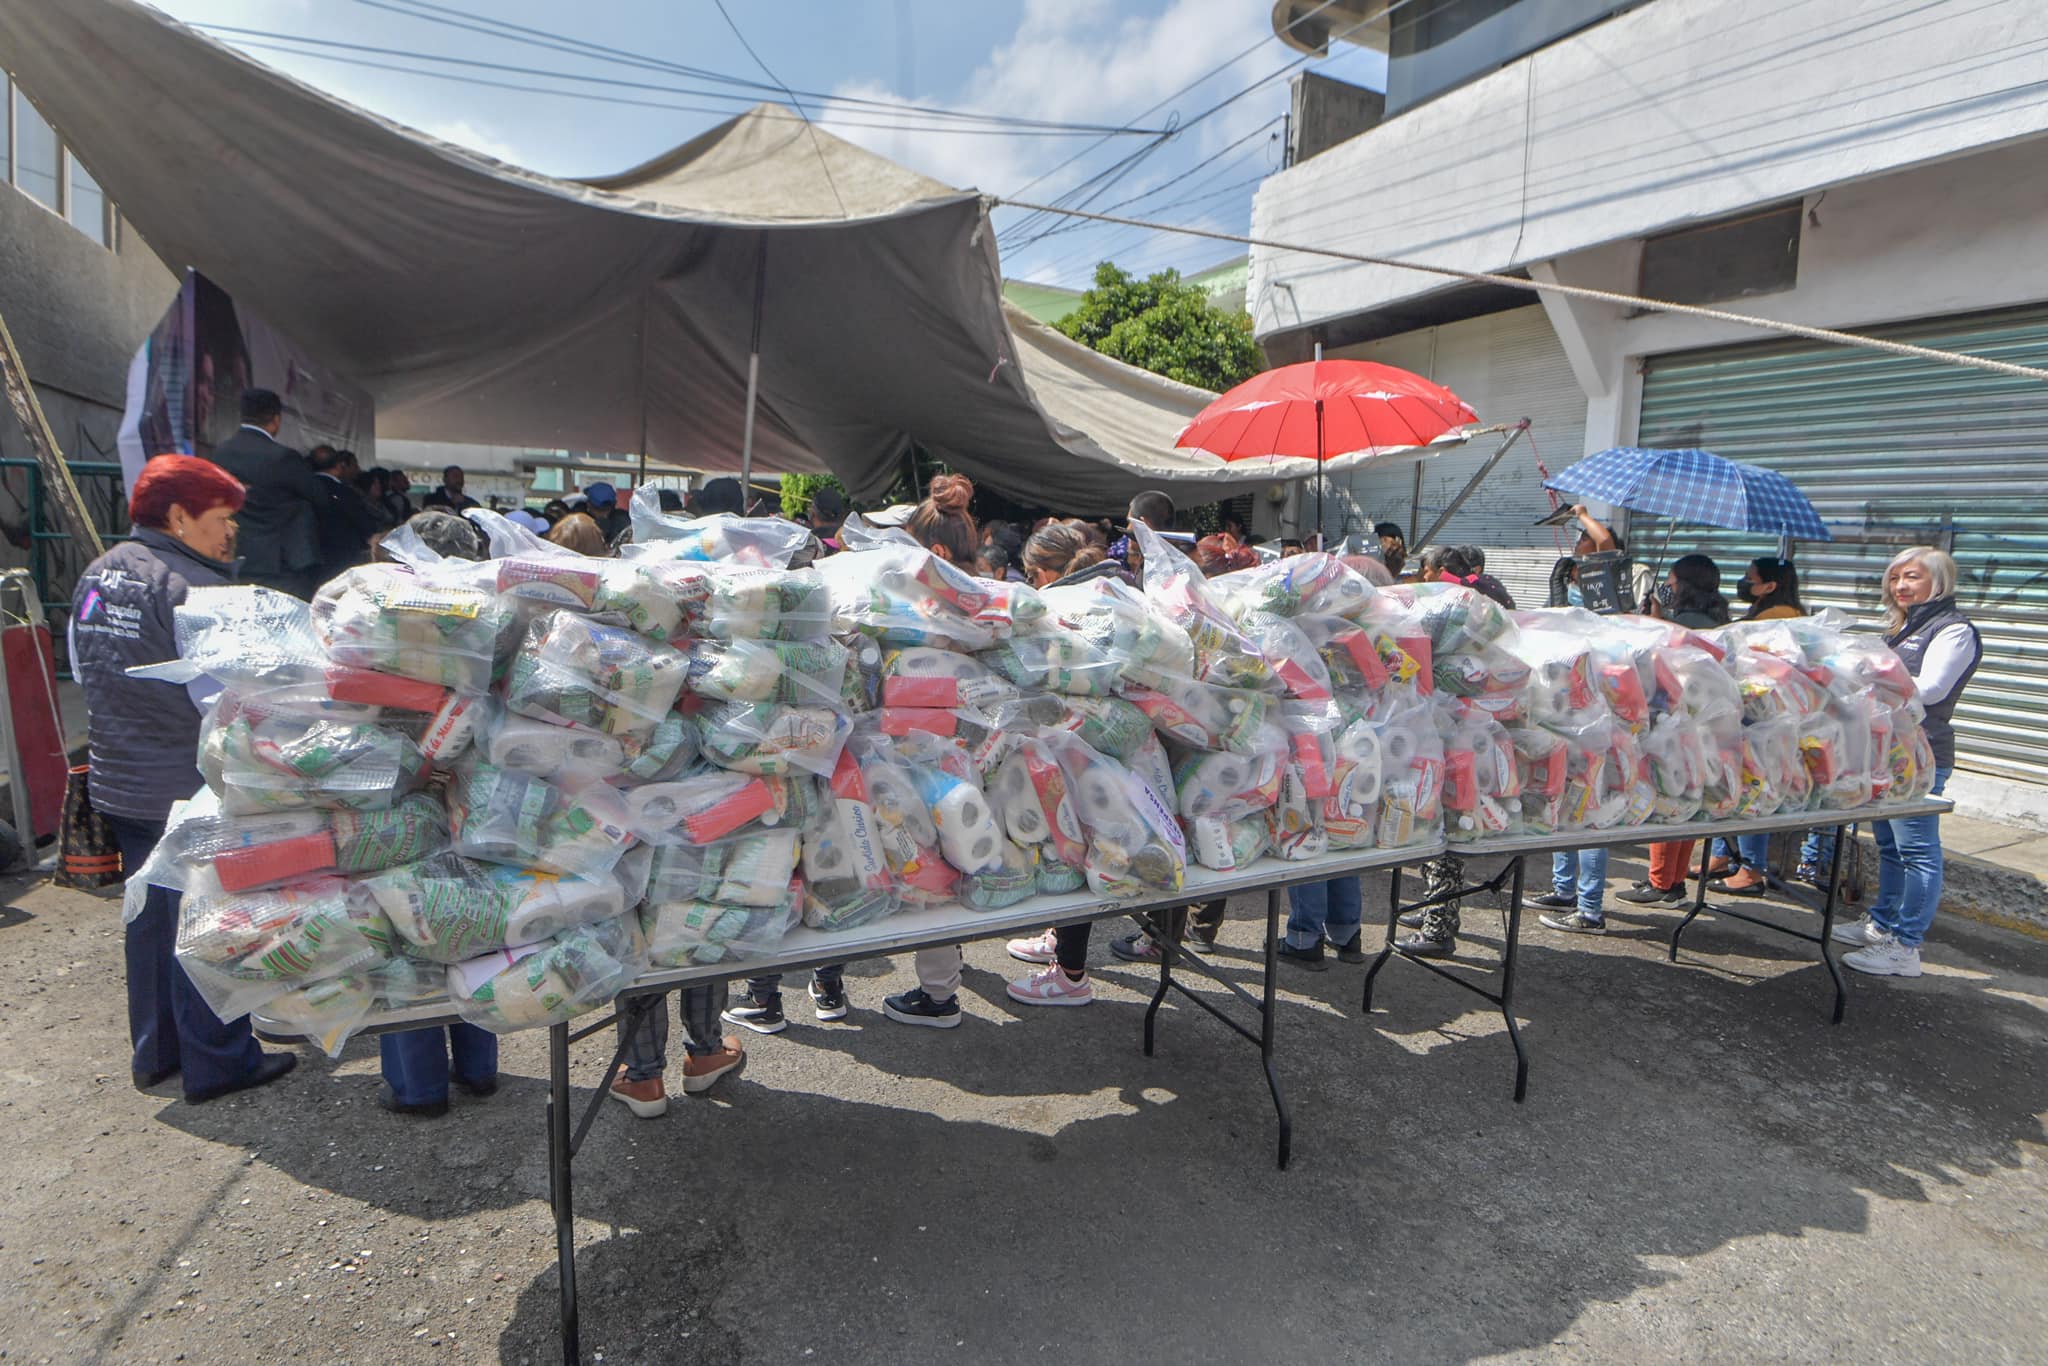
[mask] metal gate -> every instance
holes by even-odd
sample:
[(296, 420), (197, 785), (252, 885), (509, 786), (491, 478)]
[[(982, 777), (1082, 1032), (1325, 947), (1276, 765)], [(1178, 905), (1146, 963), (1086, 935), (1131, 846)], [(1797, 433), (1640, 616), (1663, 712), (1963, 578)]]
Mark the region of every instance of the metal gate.
[[(2048, 384), (1913, 358), (1794, 340), (1656, 356), (1645, 367), (1638, 442), (1645, 447), (1698, 447), (1782, 471), (1809, 496), (1837, 539), (1797, 547), (1803, 594), (1810, 608), (1831, 606), (1876, 625), (1882, 570), (1898, 549), (1915, 544), (1946, 545), (1960, 563), (1959, 602), (1978, 624), (1985, 643), (1985, 661), (1958, 707), (1959, 767), (2037, 784), (2048, 783)], [(2035, 366), (2048, 365), (2048, 305), (1866, 329), (1875, 335)], [(1664, 559), (1696, 549), (1715, 556), (1730, 594), (1747, 557), (1775, 553), (1774, 541), (1687, 526), (1671, 528), (1637, 519), (1633, 536), (1637, 551)]]

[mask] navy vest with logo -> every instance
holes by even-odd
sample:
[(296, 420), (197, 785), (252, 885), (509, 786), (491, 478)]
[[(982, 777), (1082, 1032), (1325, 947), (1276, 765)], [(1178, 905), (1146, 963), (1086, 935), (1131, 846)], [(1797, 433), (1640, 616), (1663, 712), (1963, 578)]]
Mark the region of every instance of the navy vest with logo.
[(1955, 739), (1951, 721), (1958, 699), (1982, 661), (1982, 643), (1976, 628), (1958, 608), (1953, 595), (1909, 607), (1903, 626), (1886, 641), (1917, 679), (1929, 644), (1948, 626), (1959, 624), (1969, 628), (1972, 654), (1968, 667), (1945, 699), (1938, 703), (1926, 703), (1924, 727), (1939, 769), (1953, 768), (1955, 756)]

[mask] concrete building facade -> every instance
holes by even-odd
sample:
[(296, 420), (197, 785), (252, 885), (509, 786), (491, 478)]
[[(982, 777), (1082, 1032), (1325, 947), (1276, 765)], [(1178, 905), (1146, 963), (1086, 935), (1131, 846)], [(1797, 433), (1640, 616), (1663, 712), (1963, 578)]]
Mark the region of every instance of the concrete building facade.
[[(1466, 0), (1440, 35), (1360, 30), (1389, 51), (1389, 111), (1381, 124), (1265, 181), (1254, 203), (1256, 238), (1441, 267), (1594, 287), (2042, 365), (2048, 362), (2048, 97), (2040, 90), (2048, 11), (2022, 1), (1937, 7), (1900, 0), (1667, 0), (1584, 6), (1560, 35), (1561, 7), (1525, 0)], [(1528, 589), (1561, 547), (1533, 522), (1550, 507), (1542, 475), (1612, 444), (1697, 445), (1785, 470), (1813, 499), (1836, 539), (1798, 548), (1814, 600), (1871, 621), (1882, 566), (1901, 545), (1932, 541), (1954, 549), (1990, 654), (1960, 713), (1962, 797), (2048, 808), (2048, 535), (2048, 386), (1941, 364), (1771, 336), (1737, 323), (1600, 304), (1263, 246), (1252, 251), (1249, 305), (1259, 337), (1276, 361), (1324, 352), (1388, 360), (1451, 385), (1490, 422), (1534, 417), (1535, 446), (1508, 459), (1442, 537), (1487, 545)], [(1477, 453), (1353, 481), (1350, 515), (1429, 524)], [(1770, 541), (1638, 522), (1637, 549), (1651, 559), (1702, 547), (1720, 559), (1728, 583)]]

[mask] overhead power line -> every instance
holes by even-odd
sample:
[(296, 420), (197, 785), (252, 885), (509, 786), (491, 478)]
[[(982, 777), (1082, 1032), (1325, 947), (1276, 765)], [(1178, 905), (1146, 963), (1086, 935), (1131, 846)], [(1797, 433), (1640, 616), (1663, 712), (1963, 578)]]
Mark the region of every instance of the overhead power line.
[(794, 108), (803, 119), (818, 162), (843, 218), (848, 215), (822, 144), (818, 140), (816, 129), (802, 103), (756, 51), (727, 11), (724, 0), (713, 0), (715, 7), (742, 47), (768, 77), (788, 95)]
[(1550, 293), (1624, 307), (1691, 316), (1820, 341), (1965, 366), (2021, 378), (2048, 380), (2048, 369), (2018, 365), (1989, 358), (1846, 332), (1620, 292), (1430, 264), (1213, 230), (1031, 203), (991, 198), (988, 206), (1002, 205), (1263, 248), (1418, 272), (1539, 294)]

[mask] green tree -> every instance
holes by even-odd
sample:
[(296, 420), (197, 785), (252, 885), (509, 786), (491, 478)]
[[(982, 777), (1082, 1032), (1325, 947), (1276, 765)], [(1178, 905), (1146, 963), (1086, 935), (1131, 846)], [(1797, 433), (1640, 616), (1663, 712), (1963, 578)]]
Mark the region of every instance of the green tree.
[(793, 520), (807, 514), (810, 500), (819, 488), (832, 488), (845, 495), (846, 489), (836, 476), (829, 474), (784, 474), (780, 484), (780, 507), (782, 516)]
[(1108, 261), (1097, 266), (1092, 288), (1084, 294), (1078, 307), (1055, 326), (1065, 335), (1111, 357), (1187, 384), (1220, 392), (1265, 369), (1264, 358), (1253, 338), (1249, 317), (1214, 308), (1200, 288), (1183, 283), (1177, 271), (1166, 270), (1140, 280)]

